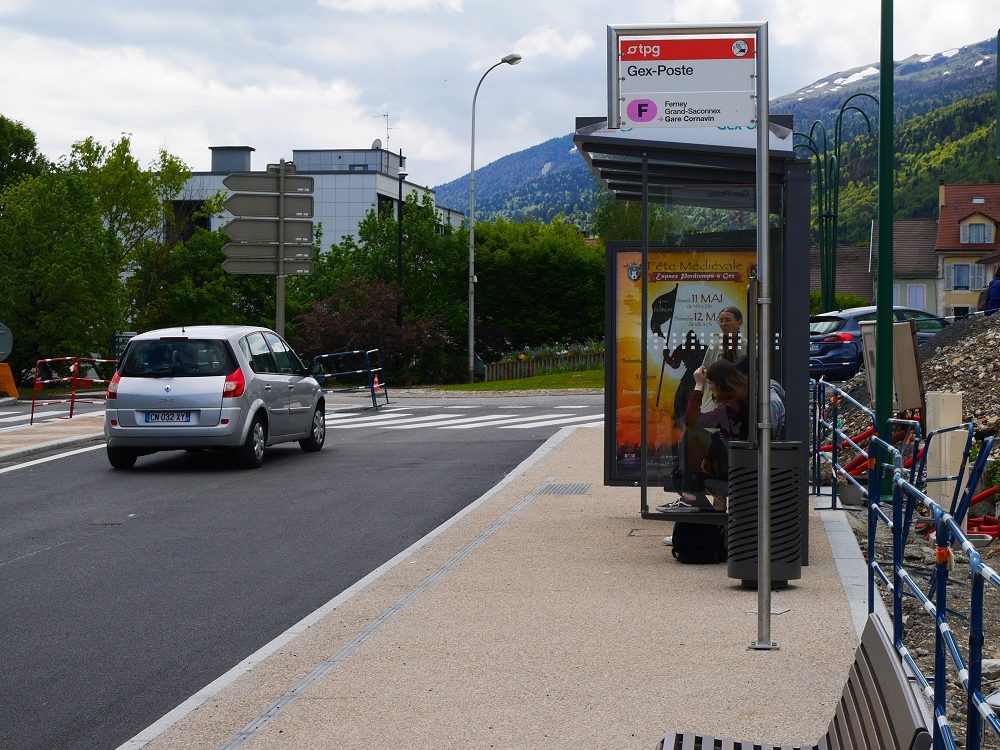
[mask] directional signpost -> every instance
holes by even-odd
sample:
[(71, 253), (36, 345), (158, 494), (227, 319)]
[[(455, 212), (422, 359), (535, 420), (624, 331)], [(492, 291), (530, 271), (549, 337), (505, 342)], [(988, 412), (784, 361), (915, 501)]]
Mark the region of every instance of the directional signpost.
[(312, 219), (314, 213), (312, 192), (314, 187), (313, 177), (294, 175), (295, 165), (282, 159), (279, 164), (268, 165), (268, 172), (230, 174), (223, 181), (224, 186), (237, 192), (225, 199), (224, 207), (236, 217), (221, 228), (234, 241), (224, 246), (223, 252), (227, 259), (222, 264), (225, 271), (232, 274), (263, 274), (276, 276), (276, 331), (284, 336), (285, 289), (284, 280), (287, 275), (303, 275), (311, 273), (314, 231)]

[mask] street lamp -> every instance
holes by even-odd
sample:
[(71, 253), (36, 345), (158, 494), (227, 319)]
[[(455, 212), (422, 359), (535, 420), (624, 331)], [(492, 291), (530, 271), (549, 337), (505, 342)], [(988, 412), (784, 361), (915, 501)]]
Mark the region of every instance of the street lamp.
[(468, 283), (468, 378), (470, 383), (474, 383), (474, 361), (475, 357), (474, 338), (474, 286), (476, 281), (475, 270), (475, 241), (474, 237), (475, 217), (475, 117), (476, 101), (481, 84), (487, 75), (495, 68), (503, 64), (512, 65), (518, 64), (523, 58), (518, 54), (512, 53), (503, 57), (484, 72), (476, 87), (472, 103), (471, 130), (471, 148), (469, 182), (470, 196), (469, 219), (469, 260)]
[(398, 327), (402, 327), (403, 287), (403, 186), (407, 173), (403, 169), (404, 162), (401, 148), (399, 154), (398, 183), (397, 247), (396, 266), (396, 274), (397, 296), (396, 323)]

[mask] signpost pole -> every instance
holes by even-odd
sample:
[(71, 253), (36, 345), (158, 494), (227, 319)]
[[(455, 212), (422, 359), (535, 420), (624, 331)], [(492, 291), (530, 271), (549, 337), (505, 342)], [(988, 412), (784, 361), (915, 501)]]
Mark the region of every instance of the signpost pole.
[(771, 640), (770, 627), (771, 603), (771, 507), (770, 354), (773, 345), (771, 330), (771, 294), (769, 234), (769, 119), (768, 48), (767, 23), (762, 23), (757, 30), (756, 73), (757, 121), (756, 171), (758, 291), (757, 312), (759, 316), (758, 337), (759, 381), (757, 395), (759, 424), (750, 427), (758, 429), (759, 460), (758, 465), (758, 637), (750, 647), (757, 650), (778, 649), (777, 644)]
[(284, 236), (285, 214), (285, 180), (286, 162), (282, 157), (279, 162), (278, 177), (279, 192), (278, 197), (278, 262), (276, 281), (276, 305), (275, 330), (283, 338), (285, 334), (285, 286), (284, 261)]

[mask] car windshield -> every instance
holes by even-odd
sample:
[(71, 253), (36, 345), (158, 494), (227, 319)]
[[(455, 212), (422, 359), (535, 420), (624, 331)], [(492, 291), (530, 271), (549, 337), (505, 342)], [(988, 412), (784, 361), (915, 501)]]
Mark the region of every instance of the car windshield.
[(820, 316), (810, 317), (810, 334), (812, 335), (832, 333), (838, 331), (844, 327), (846, 321), (843, 318), (831, 316), (824, 317)]
[(133, 341), (122, 364), (120, 375), (130, 377), (198, 377), (227, 375), (236, 368), (225, 341), (173, 338)]

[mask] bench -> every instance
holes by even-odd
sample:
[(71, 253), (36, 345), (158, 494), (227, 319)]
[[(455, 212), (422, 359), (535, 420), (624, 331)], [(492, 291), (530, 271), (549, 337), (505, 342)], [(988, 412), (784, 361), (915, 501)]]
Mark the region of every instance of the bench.
[(929, 721), (901, 665), (891, 640), (880, 621), (873, 615), (869, 615), (848, 679), (827, 732), (813, 745), (802, 746), (782, 745), (736, 740), (692, 733), (668, 732), (657, 746), (657, 750), (928, 750), (932, 744), (932, 736), (927, 728)]

